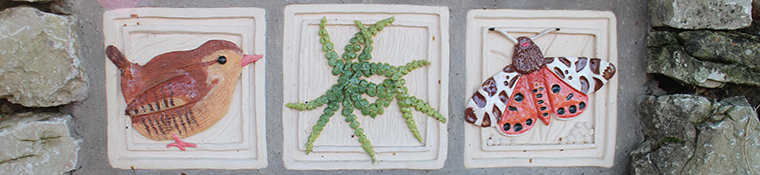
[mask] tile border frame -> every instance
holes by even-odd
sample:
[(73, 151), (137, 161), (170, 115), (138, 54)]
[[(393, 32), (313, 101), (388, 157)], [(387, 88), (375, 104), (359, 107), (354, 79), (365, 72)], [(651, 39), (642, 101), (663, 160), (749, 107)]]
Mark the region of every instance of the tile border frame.
[[(294, 50), (290, 49), (292, 44), (301, 44), (288, 42), (294, 40), (293, 29), (293, 25), (290, 21), (298, 14), (329, 13), (350, 13), (393, 14), (406, 14), (413, 13), (438, 15), (441, 35), (440, 37), (441, 47), (441, 75), (442, 79), (441, 86), (441, 105), (447, 109), (439, 109), (441, 114), (448, 117), (448, 96), (449, 92), (448, 88), (449, 68), (449, 9), (445, 6), (394, 5), (376, 4), (292, 4), (285, 7), (285, 20), (283, 36), (283, 77), (285, 77), (286, 66), (291, 62), (287, 58)], [(296, 138), (286, 137), (290, 134), (293, 135), (293, 129), (283, 126), (284, 133), (283, 140), (283, 159), (286, 169), (297, 170), (328, 170), (351, 169), (439, 169), (443, 167), (448, 150), (448, 133), (446, 130), (448, 123), (439, 123), (437, 128), (440, 128), (440, 145), (438, 149), (436, 158), (432, 160), (411, 162), (395, 161), (391, 162), (379, 160), (377, 164), (373, 164), (369, 161), (298, 161), (293, 158), (294, 154), (303, 154), (299, 149), (301, 146), (289, 144), (289, 142), (297, 142)], [(288, 108), (283, 107), (283, 125), (289, 123), (284, 116), (294, 114)], [(283, 96), (284, 103), (290, 102), (298, 98)], [(282, 82), (286, 88), (289, 82), (287, 79)], [(299, 150), (292, 152), (286, 150)]]
[[(194, 158), (188, 154), (172, 158), (160, 157), (129, 157), (128, 150), (115, 150), (112, 145), (121, 142), (115, 137), (107, 137), (109, 162), (112, 167), (122, 169), (255, 169), (267, 167), (266, 130), (265, 68), (266, 62), (266, 57), (256, 64), (244, 68), (240, 83), (247, 82), (256, 88), (252, 91), (246, 90), (253, 100), (248, 101), (242, 100), (243, 108), (252, 104), (253, 108), (249, 114), (254, 117), (246, 120), (252, 121), (251, 126), (255, 126), (255, 130), (248, 131), (256, 136), (256, 140), (244, 140), (254, 144), (248, 147), (251, 153), (255, 153), (255, 158), (249, 156), (245, 158), (209, 158), (208, 153), (204, 153), (206, 158)], [(103, 35), (121, 36), (120, 30), (113, 28), (117, 19), (146, 18), (197, 19), (205, 19), (217, 17), (224, 18), (251, 18), (255, 23), (250, 24), (253, 37), (250, 42), (251, 46), (243, 46), (243, 50), (253, 49), (256, 54), (266, 55), (266, 15), (265, 10), (261, 8), (248, 7), (244, 8), (136, 8), (111, 10), (103, 13)], [(106, 76), (106, 92), (118, 92), (117, 87), (112, 87), (108, 84), (118, 84), (118, 80), (113, 80), (119, 76), (109, 75), (108, 71), (113, 71), (117, 68), (104, 55)], [(113, 133), (118, 133), (123, 126), (118, 123), (114, 115), (122, 117), (118, 110), (108, 110), (108, 124), (107, 131), (109, 136)], [(123, 39), (104, 37), (104, 47), (110, 45), (124, 46)], [(118, 101), (114, 100), (119, 98), (107, 96), (107, 104), (108, 108), (118, 105)], [(213, 11), (213, 13), (190, 13), (184, 12), (194, 10)], [(161, 162), (174, 165), (167, 166)], [(209, 161), (216, 162), (209, 165)]]
[[(599, 155), (581, 158), (563, 157), (536, 157), (532, 158), (524, 157), (511, 157), (509, 152), (494, 150), (487, 151), (480, 149), (484, 146), (480, 136), (481, 129), (494, 129), (492, 128), (481, 128), (468, 123), (464, 122), (465, 135), (464, 142), (464, 162), (465, 168), (529, 167), (559, 167), (584, 166), (613, 167), (615, 151), (617, 116), (617, 79), (622, 75), (618, 75), (609, 80), (608, 85), (602, 88), (608, 88), (605, 100), (606, 112), (603, 114), (609, 118), (603, 123), (613, 131), (601, 138), (605, 142), (597, 146)], [(484, 25), (479, 27), (478, 19), (522, 19), (551, 18), (580, 20), (599, 19), (608, 19), (607, 43), (609, 47), (606, 60), (614, 64), (619, 68), (617, 57), (617, 44), (616, 17), (612, 12), (606, 11), (562, 10), (524, 10), (497, 9), (493, 10), (470, 10), (467, 15), (466, 50), (466, 70), (480, 68), (481, 64), (471, 64), (476, 60), (481, 60), (483, 49), (481, 38)], [(472, 80), (474, 75), (466, 74), (467, 87), (464, 100), (469, 100), (474, 89), (483, 82), (475, 82), (481, 80)], [(486, 153), (496, 155), (501, 154), (501, 156), (482, 156)], [(614, 87), (609, 86), (614, 83)]]

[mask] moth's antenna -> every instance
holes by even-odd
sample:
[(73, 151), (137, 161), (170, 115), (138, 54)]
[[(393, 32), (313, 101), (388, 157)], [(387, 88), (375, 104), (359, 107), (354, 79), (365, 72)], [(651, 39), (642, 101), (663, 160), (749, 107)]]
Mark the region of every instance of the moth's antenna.
[(537, 35), (530, 38), (532, 40), (534, 40), (542, 36), (551, 32), (558, 31), (561, 29), (559, 28), (553, 28), (555, 29), (550, 28), (548, 29), (547, 29), (538, 34)]
[(492, 28), (494, 27), (488, 29), (491, 31), (496, 31), (498, 32), (514, 43), (516, 43), (517, 45), (518, 41), (516, 39), (509, 35), (506, 31), (496, 28)]

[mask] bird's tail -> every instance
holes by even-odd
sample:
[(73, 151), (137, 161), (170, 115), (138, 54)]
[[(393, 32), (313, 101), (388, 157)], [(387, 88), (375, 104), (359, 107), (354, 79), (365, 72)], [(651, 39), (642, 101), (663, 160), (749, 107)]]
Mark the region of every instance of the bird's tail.
[(112, 45), (109, 45), (106, 50), (106, 53), (109, 59), (121, 70), (134, 65), (135, 64), (126, 59), (122, 52), (119, 49)]

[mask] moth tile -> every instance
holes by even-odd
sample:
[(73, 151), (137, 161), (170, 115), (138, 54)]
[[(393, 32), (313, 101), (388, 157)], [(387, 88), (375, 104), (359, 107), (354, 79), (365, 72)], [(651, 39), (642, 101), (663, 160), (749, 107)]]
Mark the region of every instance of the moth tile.
[[(516, 167), (527, 166), (541, 167), (550, 166), (592, 166), (611, 167), (614, 159), (617, 108), (615, 102), (617, 95), (617, 76), (613, 76), (605, 86), (597, 92), (588, 95), (590, 108), (577, 117), (567, 120), (559, 120), (553, 113), (549, 126), (538, 121), (532, 129), (519, 136), (508, 136), (501, 134), (499, 130), (493, 127), (483, 128), (465, 122), (465, 138), (464, 163), (466, 168)], [(469, 100), (471, 96), (480, 86), (483, 81), (500, 71), (512, 62), (512, 50), (515, 44), (496, 32), (489, 32), (488, 28), (494, 27), (507, 31), (512, 37), (526, 36), (530, 37), (548, 28), (562, 28), (558, 31), (533, 40), (541, 50), (545, 57), (580, 57), (599, 58), (614, 64), (617, 64), (616, 18), (611, 12), (557, 10), (471, 10), (467, 16), (466, 73), (466, 91), (465, 100)]]
[[(225, 116), (210, 128), (198, 134), (182, 139), (199, 145), (195, 148), (190, 148), (186, 151), (180, 151), (176, 148), (165, 148), (170, 141), (155, 141), (147, 138), (131, 128), (130, 118), (123, 113), (127, 105), (121, 93), (119, 81), (119, 71), (110, 61), (106, 60), (106, 88), (108, 112), (108, 153), (109, 161), (113, 167), (123, 169), (201, 169), (205, 168), (222, 169), (239, 169), (264, 168), (267, 164), (265, 130), (265, 101), (264, 97), (265, 65), (262, 61), (244, 67), (233, 96), (229, 111)], [(230, 41), (239, 46), (246, 54), (265, 54), (265, 13), (263, 9), (257, 8), (136, 8), (105, 11), (103, 18), (104, 46), (113, 45), (120, 49), (130, 61), (143, 65), (157, 55), (172, 51), (193, 49), (212, 39), (220, 39)]]

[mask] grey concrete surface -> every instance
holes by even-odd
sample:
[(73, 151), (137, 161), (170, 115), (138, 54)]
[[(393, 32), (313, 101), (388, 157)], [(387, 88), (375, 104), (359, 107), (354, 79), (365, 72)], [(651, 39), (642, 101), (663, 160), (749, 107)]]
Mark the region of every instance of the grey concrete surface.
[[(73, 11), (78, 18), (78, 31), (83, 61), (91, 83), (89, 97), (85, 100), (63, 108), (63, 112), (71, 114), (75, 120), (75, 132), (84, 139), (81, 145), (78, 167), (72, 174), (270, 174), (628, 174), (630, 170), (630, 158), (629, 153), (643, 138), (636, 99), (644, 93), (644, 86), (647, 79), (644, 69), (646, 32), (650, 28), (647, 12), (648, 0), (513, 0), (509, 1), (487, 0), (397, 0), (291, 0), (279, 1), (223, 0), (206, 1), (200, 0), (142, 0), (137, 7), (257, 7), (266, 9), (267, 67), (266, 83), (267, 97), (266, 125), (268, 166), (262, 169), (242, 170), (123, 170), (111, 168), (107, 157), (106, 114), (104, 65), (106, 64), (102, 28), (102, 15), (105, 10), (96, 0), (75, 0)], [(447, 124), (449, 129), (448, 156), (443, 169), (435, 170), (362, 170), (340, 171), (296, 171), (286, 170), (282, 160), (283, 142), (281, 118), (283, 108), (282, 93), (282, 47), (284, 7), (289, 4), (307, 4), (310, 3), (332, 4), (343, 3), (406, 4), (438, 6), (447, 6), (450, 10), (450, 55), (449, 120)], [(465, 169), (463, 164), (464, 130), (463, 112), (465, 105), (465, 96), (471, 96), (465, 89), (465, 30), (467, 12), (473, 9), (552, 9), (613, 11), (617, 18), (619, 88), (618, 97), (618, 123), (615, 162), (613, 168), (585, 167), (528, 167), (477, 169)]]

